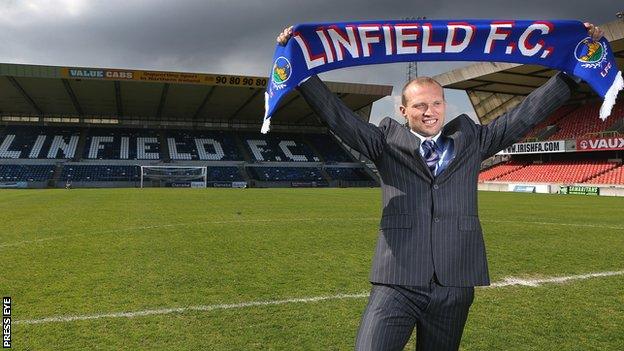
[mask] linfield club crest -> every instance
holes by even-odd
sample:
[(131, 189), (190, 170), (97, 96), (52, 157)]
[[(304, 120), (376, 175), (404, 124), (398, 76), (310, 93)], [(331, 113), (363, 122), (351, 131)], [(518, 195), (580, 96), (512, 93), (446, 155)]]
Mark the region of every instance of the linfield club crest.
[(606, 61), (607, 51), (605, 46), (599, 41), (593, 41), (590, 37), (586, 37), (578, 43), (575, 49), (575, 56), (578, 61), (582, 63), (581, 67), (586, 68), (599, 68), (603, 65), (601, 64)]
[(292, 72), (291, 65), (288, 59), (280, 55), (275, 61), (273, 66), (272, 75), (272, 80), (277, 89), (281, 85), (285, 83), (290, 77)]

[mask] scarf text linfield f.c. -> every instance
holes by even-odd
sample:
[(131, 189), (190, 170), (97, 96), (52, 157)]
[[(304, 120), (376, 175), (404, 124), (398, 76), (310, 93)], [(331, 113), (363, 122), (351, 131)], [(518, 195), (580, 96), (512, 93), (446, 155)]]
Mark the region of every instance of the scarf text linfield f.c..
[(589, 36), (583, 22), (566, 20), (540, 21), (518, 20), (420, 20), (416, 21), (376, 21), (294, 25), (292, 37), (285, 46), (277, 45), (265, 94), (265, 114), (261, 132), (266, 133), (269, 129), (271, 116), (275, 112), (282, 97), (311, 75), (346, 67), (397, 62), (430, 61), (483, 61), (541, 65), (562, 71), (584, 80), (604, 99), (599, 116), (602, 120), (608, 117), (619, 91), (624, 88), (624, 82), (607, 40), (593, 41)]

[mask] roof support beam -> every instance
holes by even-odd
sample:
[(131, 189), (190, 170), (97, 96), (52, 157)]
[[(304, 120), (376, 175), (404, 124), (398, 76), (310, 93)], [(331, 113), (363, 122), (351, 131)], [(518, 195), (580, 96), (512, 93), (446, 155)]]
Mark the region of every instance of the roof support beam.
[(543, 69), (542, 69), (529, 73), (531, 75), (539, 75), (539, 74), (547, 72), (553, 70), (550, 68), (545, 68)]
[(203, 110), (211, 98), (213, 94), (216, 87), (217, 86), (211, 86), (204, 98), (198, 107), (195, 113), (192, 118), (193, 122), (197, 120), (201, 114)]
[(482, 122), (485, 120), (486, 123), (489, 123), (493, 118), (490, 117), (494, 114), (495, 114), (494, 118), (504, 114), (499, 111), (506, 109), (505, 108), (505, 106), (512, 102), (519, 97), (517, 96), (512, 96), (506, 100), (494, 109), (487, 112), (480, 118), (478, 119)]
[(482, 79), (472, 79), (472, 81), (485, 83), (490, 84), (498, 84), (517, 87), (525, 87), (535, 89), (541, 86), (542, 85), (531, 85), (515, 83), (505, 82), (501, 82), (493, 81)]
[(473, 105), (473, 107), (475, 110), (488, 101), (489, 101), (493, 98), (497, 96), (497, 94), (490, 93), (488, 96), (480, 100), (477, 104)]
[(236, 118), (241, 111), (256, 97), (261, 93), (264, 91), (261, 89), (256, 89), (256, 91), (239, 107), (228, 119), (228, 121), (231, 121)]
[(76, 111), (80, 117), (84, 117), (84, 113), (78, 100), (68, 80), (66, 79), (62, 79), (63, 84), (66, 91), (69, 96)]
[(120, 83), (119, 81), (115, 81), (114, 84), (116, 103), (117, 113), (117, 117), (119, 118), (123, 116), (123, 106), (121, 94), (121, 90)]
[(551, 77), (539, 74), (535, 74), (538, 73), (545, 73), (543, 72), (545, 71), (541, 70), (534, 73), (525, 73), (527, 74), (514, 72), (505, 71), (497, 72), (496, 74), (512, 75), (514, 76), (527, 77), (539, 78), (547, 80)]
[(481, 87), (487, 86), (493, 84), (491, 83), (483, 83), (481, 84), (480, 84), (470, 87), (465, 88), (464, 90), (475, 90), (480, 88)]
[(165, 83), (162, 90), (161, 97), (159, 103), (158, 109), (156, 115), (156, 119), (160, 120), (164, 106), (165, 105), (169, 87), (169, 83)]
[(525, 96), (529, 95), (529, 93), (525, 93), (509, 92), (498, 91), (494, 90), (482, 89), (477, 89), (471, 88), (469, 89), (465, 89), (468, 91), (475, 91), (492, 93), (499, 94), (503, 94), (521, 96)]
[(19, 91), (22, 96), (40, 116), (44, 115), (43, 111), (30, 96), (17, 81), (14, 77), (10, 76), (7, 76), (7, 78), (12, 85)]

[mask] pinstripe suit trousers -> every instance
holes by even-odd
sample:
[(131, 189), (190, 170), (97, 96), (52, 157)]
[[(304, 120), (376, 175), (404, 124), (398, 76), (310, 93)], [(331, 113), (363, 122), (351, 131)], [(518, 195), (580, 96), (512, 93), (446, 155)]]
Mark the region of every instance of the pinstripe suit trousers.
[(416, 350), (421, 351), (453, 351), (458, 350), (470, 307), (474, 298), (474, 287), (447, 287), (441, 286), (434, 278), (427, 287), (404, 286), (380, 284), (373, 284), (368, 304), (362, 318), (356, 341), (356, 351), (403, 350), (415, 327), (417, 332)]

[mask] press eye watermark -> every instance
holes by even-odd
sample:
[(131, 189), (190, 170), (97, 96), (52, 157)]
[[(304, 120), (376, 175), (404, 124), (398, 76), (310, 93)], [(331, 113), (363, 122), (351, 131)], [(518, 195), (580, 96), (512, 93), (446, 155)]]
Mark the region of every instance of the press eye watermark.
[(2, 335), (3, 333), (2, 342), (2, 348), (11, 348), (11, 297), (3, 297), (2, 320)]

